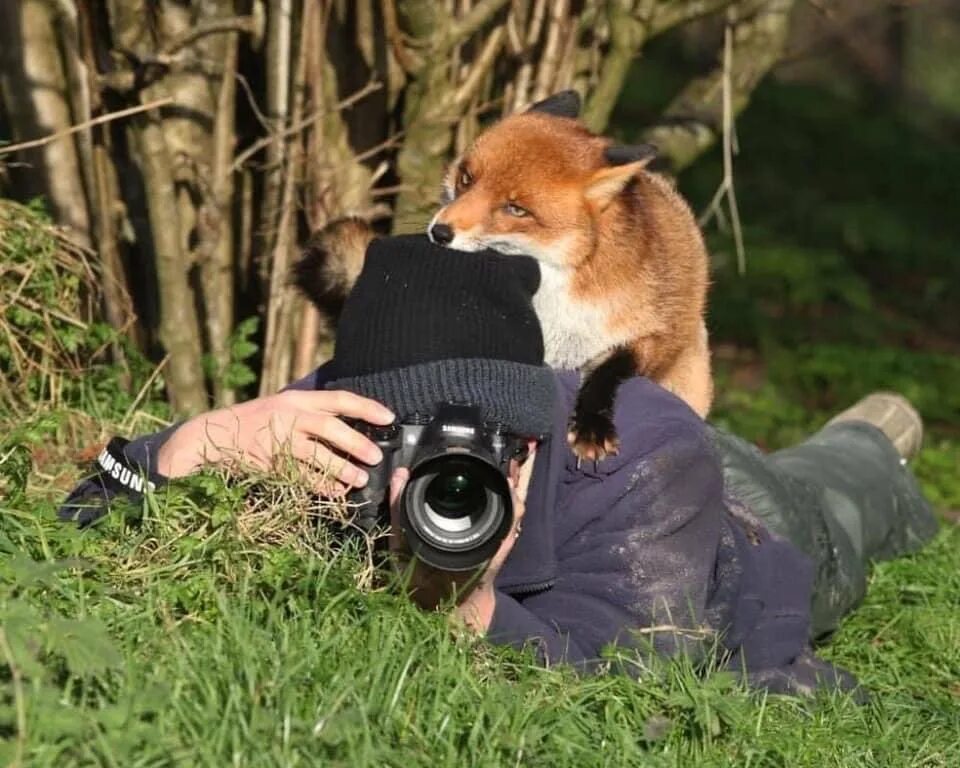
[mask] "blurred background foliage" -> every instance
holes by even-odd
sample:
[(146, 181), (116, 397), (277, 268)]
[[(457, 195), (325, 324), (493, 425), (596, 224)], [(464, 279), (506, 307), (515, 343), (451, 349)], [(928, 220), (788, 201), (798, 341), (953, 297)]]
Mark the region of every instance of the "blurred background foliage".
[[(960, 90), (948, 87), (960, 77), (960, 27), (956, 5), (940, 3), (899, 4), (885, 20), (873, 14), (835, 30), (828, 44), (818, 43), (808, 19), (795, 25), (787, 53), (772, 75), (761, 83), (737, 123), (736, 189), (746, 248), (746, 272), (738, 275), (730, 228), (712, 226), (707, 233), (715, 263), (709, 315), (720, 384), (714, 417), (771, 450), (801, 438), (833, 412), (872, 390), (895, 389), (912, 398), (929, 424), (928, 446), (916, 469), (941, 507), (960, 509), (960, 296), (960, 262), (954, 253), (960, 240)], [(697, 48), (680, 36), (656, 44), (633, 69), (612, 124), (627, 135), (632, 123), (649, 119), (682, 81), (684, 68), (702, 67)], [(706, 208), (722, 174), (722, 155), (717, 147), (679, 176), (680, 187), (699, 212)]]

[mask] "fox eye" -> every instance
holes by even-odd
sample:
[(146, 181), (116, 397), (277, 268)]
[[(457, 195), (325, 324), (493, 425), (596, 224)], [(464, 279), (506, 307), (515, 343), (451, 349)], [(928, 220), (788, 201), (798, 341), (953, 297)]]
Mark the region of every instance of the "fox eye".
[(472, 182), (473, 182), (473, 178), (469, 171), (465, 168), (461, 168), (458, 176), (457, 183), (459, 187), (464, 188), (469, 187)]
[(512, 202), (507, 202), (504, 206), (504, 210), (510, 215), (516, 217), (525, 217), (530, 215), (530, 212), (524, 208)]

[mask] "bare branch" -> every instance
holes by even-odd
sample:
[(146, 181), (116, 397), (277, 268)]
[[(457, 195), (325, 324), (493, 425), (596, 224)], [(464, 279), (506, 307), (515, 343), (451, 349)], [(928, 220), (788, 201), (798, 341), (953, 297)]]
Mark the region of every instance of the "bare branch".
[[(273, 135), (259, 139), (246, 149), (237, 155), (230, 169), (232, 173), (237, 170), (256, 153), (275, 142), (284, 140), (301, 132), (326, 116), (330, 110), (324, 108), (315, 111), (311, 115), (296, 122), (284, 130)], [(334, 112), (346, 109), (382, 87), (382, 83), (375, 81), (370, 81), (366, 86), (335, 104)]]
[(240, 32), (253, 33), (256, 29), (256, 19), (252, 16), (242, 16), (224, 19), (216, 19), (201, 23), (187, 33), (177, 38), (165, 47), (157, 58), (161, 60), (165, 57), (170, 57), (199, 39), (208, 35), (229, 32)]
[(602, 61), (599, 80), (590, 97), (583, 115), (584, 122), (593, 131), (602, 132), (605, 128), (623, 85), (624, 80), (631, 63), (645, 39), (642, 29), (630, 15), (630, 0), (612, 0), (608, 7), (608, 14), (610, 34), (610, 49)]
[(682, 3), (675, 0), (661, 0), (649, 18), (640, 20), (649, 23), (648, 36), (653, 37), (673, 27), (703, 16), (709, 15), (733, 4), (735, 0), (686, 0)]
[(50, 143), (68, 135), (84, 130), (93, 126), (119, 119), (167, 105), (173, 102), (172, 97), (164, 97), (144, 104), (105, 114), (37, 139), (0, 147), (0, 156)]
[(234, 324), (234, 293), (233, 289), (234, 245), (231, 217), (235, 187), (231, 164), (236, 142), (236, 127), (235, 123), (239, 35), (232, 33), (223, 38), (221, 49), (224, 59), (224, 68), (217, 100), (212, 139), (213, 153), (211, 168), (212, 183), (199, 215), (201, 242), (198, 248), (204, 255), (201, 265), (201, 283), (205, 300), (208, 341), (212, 357), (217, 367), (217, 373), (213, 378), (214, 393), (217, 406), (232, 405), (236, 400), (236, 392), (225, 383), (225, 373), (230, 361), (229, 336)]
[(505, 37), (505, 29), (502, 24), (487, 38), (483, 50), (471, 64), (468, 76), (457, 91), (454, 97), (454, 104), (461, 110), (474, 96), (483, 80), (491, 69), (499, 52)]
[[(683, 169), (716, 141), (722, 132), (723, 108), (722, 94), (723, 62), (713, 71), (688, 83), (668, 107), (660, 122), (643, 132), (643, 140), (653, 143), (670, 159), (675, 170)], [(758, 6), (756, 1), (744, 0), (730, 7), (732, 12), (738, 12), (733, 27), (733, 48), (736, 55), (732, 63), (731, 90), (731, 103), (734, 117), (744, 108), (757, 84), (778, 61), (784, 49), (789, 25), (789, 15), (795, 0), (767, 0)], [(743, 10), (753, 11), (743, 15)]]
[(385, 36), (396, 61), (405, 72), (413, 73), (421, 66), (418, 59), (406, 46), (403, 33), (399, 27), (395, 0), (382, 0), (382, 8)]
[(562, 34), (568, 12), (569, 0), (554, 0), (551, 10), (546, 42), (540, 60), (533, 97), (534, 101), (542, 99), (549, 95), (559, 63)]
[[(289, 262), (296, 238), (295, 230), (296, 224), (295, 195), (298, 176), (302, 170), (303, 145), (299, 142), (291, 142), (290, 152), (285, 153), (285, 167), (281, 173), (282, 179), (280, 202), (280, 215), (269, 261), (269, 292), (266, 313), (266, 334), (260, 384), (260, 395), (266, 395), (278, 391), (288, 380), (292, 349), (286, 328), (293, 313), (289, 302), (288, 272)], [(294, 76), (292, 117), (294, 126), (298, 126), (302, 120), (304, 108), (306, 78), (309, 50), (318, 25), (313, 15), (319, 11), (315, 4), (306, 4), (301, 22), (300, 38)]]
[(722, 141), (723, 149), (723, 178), (708, 208), (697, 222), (702, 228), (715, 215), (722, 224), (722, 199), (726, 196), (729, 208), (738, 262), (738, 270), (741, 275), (745, 273), (745, 254), (738, 206), (736, 198), (733, 171), (733, 157), (735, 146), (732, 99), (731, 100), (733, 65), (733, 30), (732, 23), (728, 23), (725, 29), (723, 63), (723, 129)]
[(447, 33), (448, 44), (449, 48), (467, 39), (482, 27), (507, 4), (508, 0), (481, 0), (462, 19), (454, 23)]
[[(522, 63), (515, 79), (515, 87), (511, 104), (505, 106), (510, 106), (511, 111), (517, 111), (530, 101), (527, 96), (533, 73), (533, 62), (529, 58)], [(530, 19), (524, 43), (524, 51), (533, 48), (539, 39), (546, 13), (546, 0), (536, 0)]]

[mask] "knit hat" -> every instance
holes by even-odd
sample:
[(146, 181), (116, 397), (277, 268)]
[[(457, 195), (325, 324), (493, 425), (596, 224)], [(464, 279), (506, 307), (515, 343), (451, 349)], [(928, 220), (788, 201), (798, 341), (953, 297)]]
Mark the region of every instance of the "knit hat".
[(327, 389), (345, 389), (381, 401), (402, 419), (415, 413), (430, 414), (443, 402), (465, 403), (479, 407), (485, 420), (498, 422), (516, 434), (533, 436), (547, 433), (552, 426), (553, 374), (543, 364), (543, 337), (531, 302), (540, 282), (539, 266), (532, 258), (493, 252), (460, 252), (432, 244), (424, 234), (375, 239), (369, 246), (361, 273), (339, 316), (332, 378)]

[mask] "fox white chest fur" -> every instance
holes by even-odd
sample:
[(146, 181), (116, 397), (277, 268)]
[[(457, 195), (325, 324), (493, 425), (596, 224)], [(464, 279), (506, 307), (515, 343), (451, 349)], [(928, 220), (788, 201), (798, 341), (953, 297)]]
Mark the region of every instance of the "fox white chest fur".
[(595, 302), (583, 302), (571, 294), (570, 285), (573, 275), (573, 270), (539, 260), (541, 275), (541, 284), (533, 300), (534, 308), (541, 325), (545, 350), (545, 363), (554, 368), (577, 369), (626, 340), (614, 338), (606, 329), (608, 322), (606, 310)]

